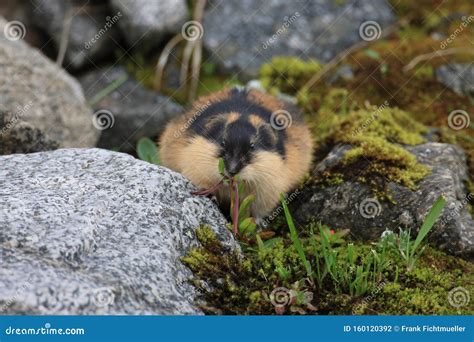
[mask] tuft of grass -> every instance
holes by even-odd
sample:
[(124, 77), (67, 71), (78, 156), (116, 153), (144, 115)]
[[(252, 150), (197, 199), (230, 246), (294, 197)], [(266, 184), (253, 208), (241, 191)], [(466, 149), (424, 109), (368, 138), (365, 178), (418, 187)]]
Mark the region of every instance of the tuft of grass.
[(298, 234), (291, 215), (290, 213), (283, 194), (280, 194), (280, 201), (283, 207), (285, 216), (290, 232), (290, 236), (293, 243), (300, 259), (306, 271), (308, 277), (312, 280), (313, 274), (311, 265), (307, 259), (301, 242), (298, 236)]
[(422, 242), (430, 231), (441, 214), (444, 208), (446, 201), (442, 195), (436, 201), (428, 213), (419, 231), (415, 241), (411, 241), (410, 234), (409, 232), (401, 232), (399, 242), (399, 250), (402, 257), (406, 262), (407, 268), (410, 272), (415, 266), (416, 262), (419, 258), (423, 252), (425, 247), (419, 248)]

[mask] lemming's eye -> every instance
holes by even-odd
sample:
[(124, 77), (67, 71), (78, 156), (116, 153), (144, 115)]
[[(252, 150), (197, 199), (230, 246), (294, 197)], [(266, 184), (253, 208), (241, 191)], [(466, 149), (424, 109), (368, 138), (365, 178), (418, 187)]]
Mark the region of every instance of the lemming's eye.
[(226, 145), (225, 140), (222, 140), (220, 144), (222, 147), (225, 147), (225, 143)]
[(251, 143), (250, 146), (251, 149), (255, 148), (255, 143)]

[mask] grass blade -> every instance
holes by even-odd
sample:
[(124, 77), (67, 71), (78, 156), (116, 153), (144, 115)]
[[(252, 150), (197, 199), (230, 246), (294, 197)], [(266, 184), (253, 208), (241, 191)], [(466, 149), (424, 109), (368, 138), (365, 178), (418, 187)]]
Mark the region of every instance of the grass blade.
[(304, 266), (307, 274), (312, 280), (312, 273), (311, 266), (306, 257), (304, 251), (303, 247), (300, 240), (295, 226), (284, 197), (282, 193), (280, 196), (280, 200), (284, 210), (285, 216), (290, 232), (290, 236), (293, 243), (296, 249), (300, 259)]
[(439, 217), (442, 212), (445, 205), (446, 201), (442, 195), (436, 200), (436, 201), (428, 213), (418, 234), (411, 250), (412, 256), (420, 244), (426, 236), (433, 226)]

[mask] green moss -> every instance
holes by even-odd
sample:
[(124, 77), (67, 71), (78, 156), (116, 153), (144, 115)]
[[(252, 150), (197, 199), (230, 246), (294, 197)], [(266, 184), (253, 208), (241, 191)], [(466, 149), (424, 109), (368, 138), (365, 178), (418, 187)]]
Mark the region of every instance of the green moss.
[[(404, 262), (394, 250), (387, 250), (383, 256), (385, 265), (384, 271), (378, 275), (370, 268), (367, 278), (367, 289), (360, 295), (350, 294), (349, 289), (337, 283), (328, 275), (320, 286), (306, 280), (304, 268), (299, 262), (297, 253), (285, 235), (272, 248), (258, 249), (248, 246), (243, 249), (243, 256), (236, 252), (225, 252), (210, 228), (202, 227), (197, 230), (197, 235), (203, 246), (191, 250), (183, 260), (196, 276), (192, 281), (199, 289), (198, 303), (207, 314), (273, 314), (277, 313), (294, 314), (409, 314), (473, 314), (474, 308), (468, 304), (458, 308), (451, 306), (448, 299), (449, 291), (460, 285), (472, 293), (474, 289), (474, 265), (466, 261), (450, 256), (428, 247), (413, 270), (408, 271)], [(348, 246), (342, 238), (331, 239), (339, 270), (345, 270), (344, 274), (352, 281), (354, 264), (348, 262)], [(380, 260), (383, 254), (374, 244), (352, 243), (356, 265), (364, 265), (364, 260), (371, 257), (376, 249)], [(317, 249), (309, 248), (312, 239), (318, 238), (309, 234), (301, 238), (308, 258), (314, 267), (316, 262), (321, 262), (321, 246), (316, 239)], [(272, 304), (272, 292), (278, 288), (285, 288), (294, 299), (283, 308), (275, 308)], [(315, 250), (320, 258), (315, 258)]]
[(321, 64), (315, 60), (304, 61), (298, 58), (294, 57), (277, 56), (272, 58), (270, 62), (262, 65), (260, 71), (260, 79), (262, 86), (268, 90), (271, 93), (275, 94), (281, 92), (292, 95), (295, 95), (302, 86), (316, 73), (321, 70)]
[(322, 140), (322, 146), (333, 146), (337, 144), (349, 144), (354, 147), (344, 155), (341, 163), (328, 171), (329, 181), (333, 184), (333, 174), (337, 175), (336, 179), (353, 180), (355, 176), (362, 183), (369, 179), (375, 190), (380, 191), (382, 185), (386, 179), (401, 184), (412, 189), (416, 188), (416, 183), (430, 173), (426, 166), (418, 163), (415, 156), (402, 147), (402, 145), (414, 145), (426, 142), (422, 135), (427, 132), (427, 128), (415, 121), (405, 112), (395, 108), (383, 107), (372, 107), (368, 110), (362, 109), (352, 112), (341, 118), (337, 117), (331, 121), (329, 132)]
[(432, 248), (427, 248), (419, 263), (419, 266), (410, 272), (402, 273), (397, 283), (387, 283), (380, 292), (376, 294), (366, 307), (360, 308), (359, 314), (405, 314), (410, 315), (423, 314), (447, 315), (454, 314), (471, 314), (474, 310), (472, 303), (468, 303), (458, 308), (451, 305), (449, 301), (449, 292), (456, 287), (461, 287), (472, 293), (474, 287), (472, 270), (474, 265), (466, 261), (445, 254)]

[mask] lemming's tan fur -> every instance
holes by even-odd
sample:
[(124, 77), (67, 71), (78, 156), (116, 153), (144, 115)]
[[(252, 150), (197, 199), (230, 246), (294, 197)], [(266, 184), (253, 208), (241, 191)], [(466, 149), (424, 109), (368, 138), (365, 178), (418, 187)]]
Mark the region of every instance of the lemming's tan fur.
[[(239, 172), (239, 179), (245, 182), (247, 191), (257, 196), (251, 208), (253, 216), (260, 217), (269, 214), (278, 203), (280, 193), (285, 193), (293, 189), (309, 169), (311, 164), (312, 154), (312, 139), (308, 129), (297, 113), (290, 112), (294, 118), (291, 125), (285, 129), (286, 137), (284, 158), (278, 152), (263, 150), (258, 150), (253, 153), (252, 161)], [(194, 134), (189, 128), (194, 120), (207, 108), (212, 104), (227, 99), (231, 96), (230, 89), (222, 91), (200, 99), (194, 104), (193, 108), (182, 116), (171, 121), (167, 126), (159, 142), (160, 154), (163, 165), (181, 173), (199, 188), (208, 188), (220, 181), (222, 177), (218, 172), (219, 152), (220, 148), (219, 144), (201, 135)], [(273, 112), (288, 108), (286, 104), (274, 97), (257, 91), (249, 91), (247, 98)], [(220, 113), (211, 120), (226, 120), (226, 125), (237, 120), (242, 116), (236, 111), (230, 111), (226, 113)], [(246, 117), (253, 127), (269, 124), (258, 115), (251, 114)], [(226, 201), (229, 194), (228, 189), (221, 189), (217, 195), (220, 200)]]

